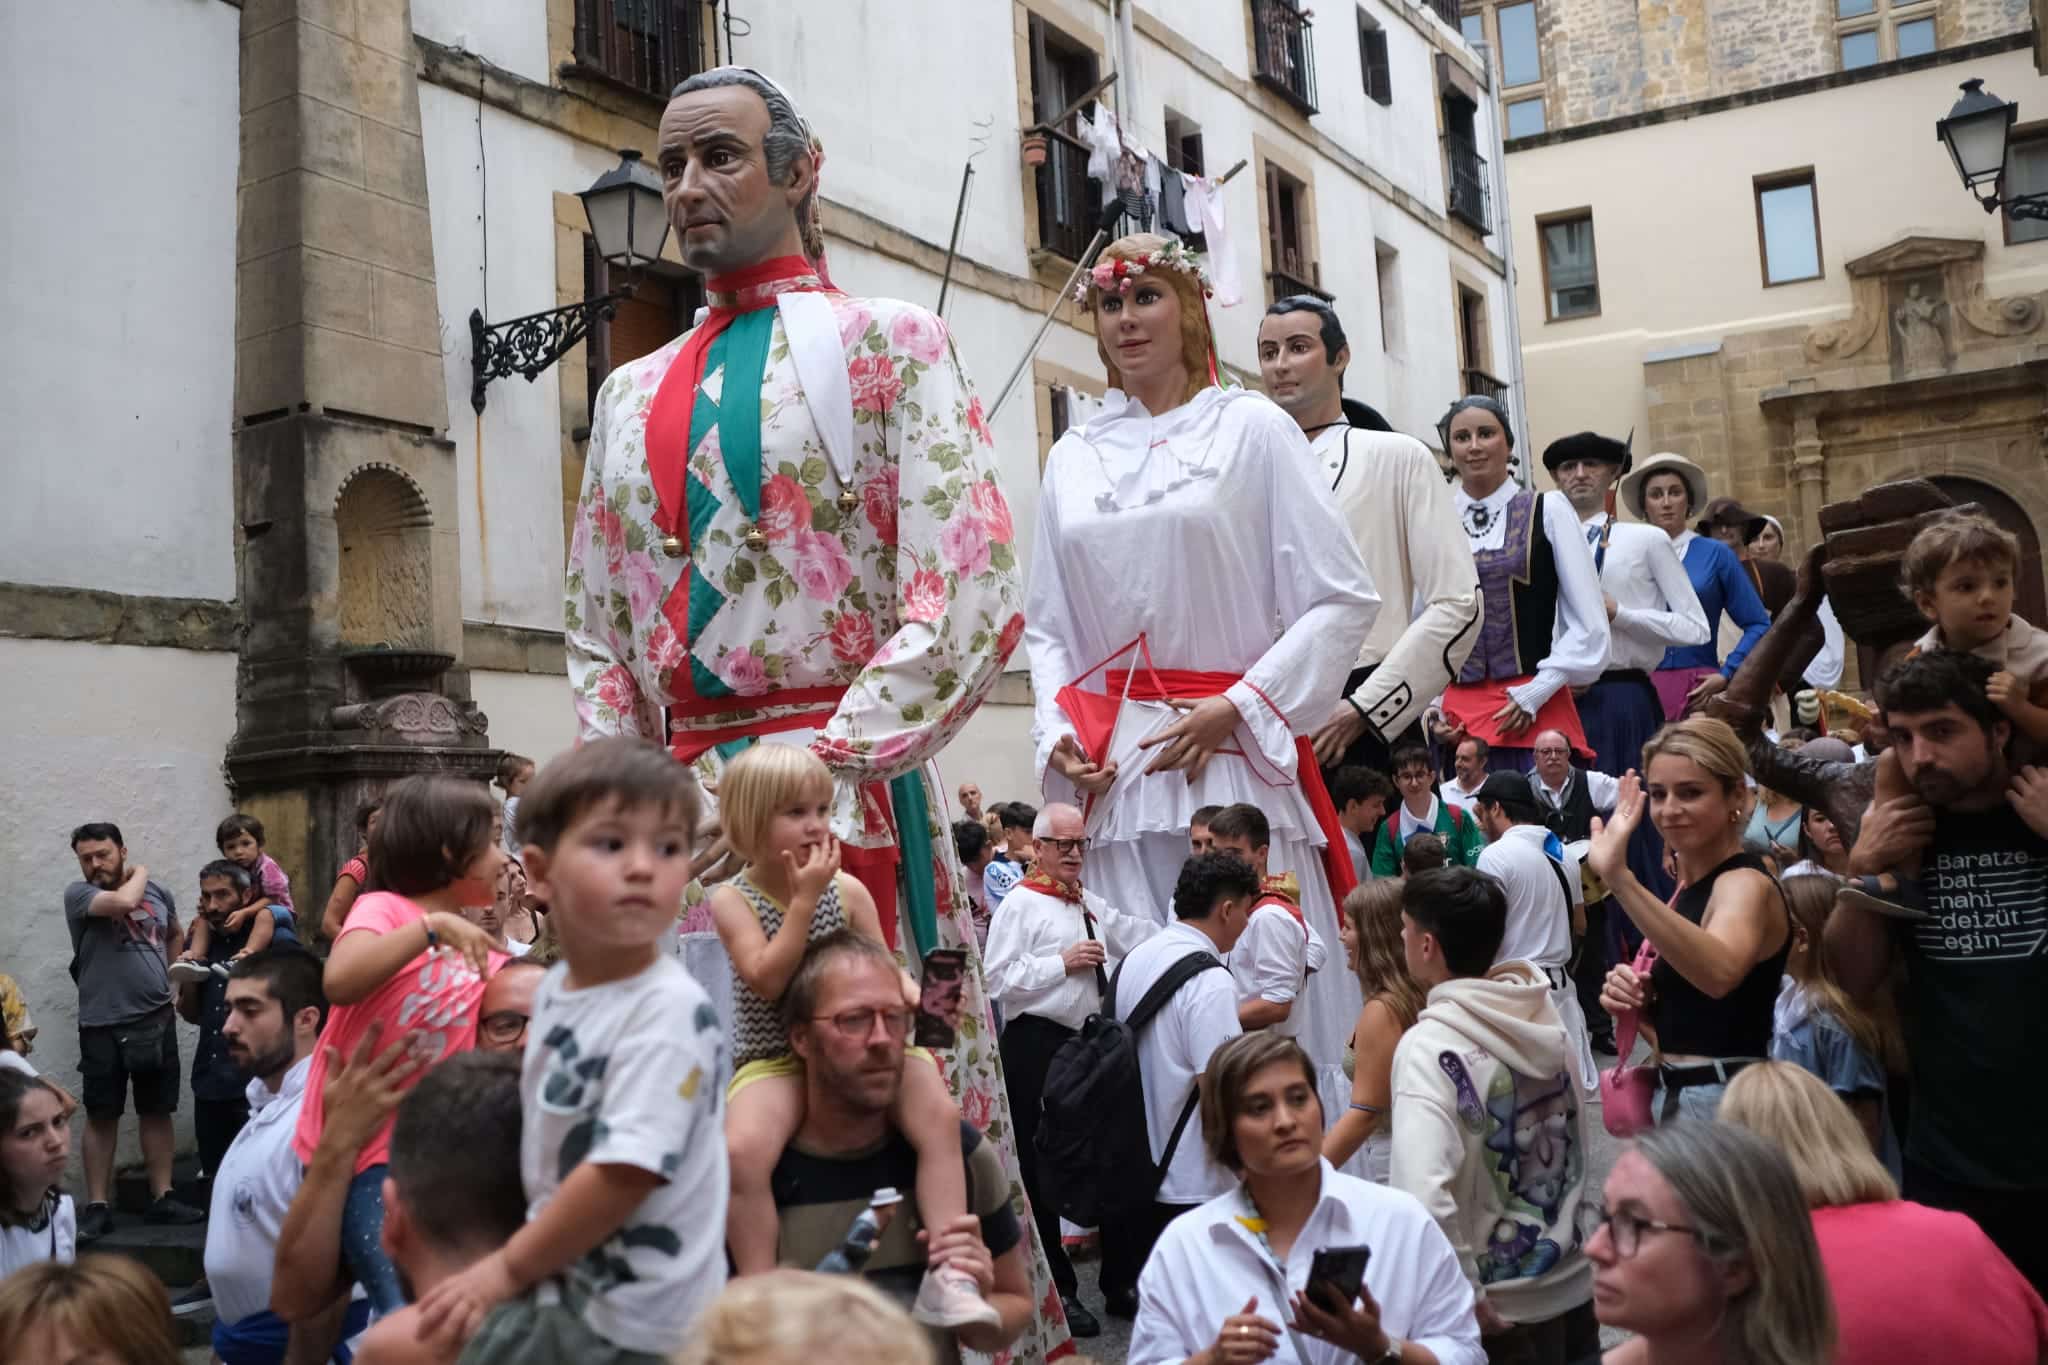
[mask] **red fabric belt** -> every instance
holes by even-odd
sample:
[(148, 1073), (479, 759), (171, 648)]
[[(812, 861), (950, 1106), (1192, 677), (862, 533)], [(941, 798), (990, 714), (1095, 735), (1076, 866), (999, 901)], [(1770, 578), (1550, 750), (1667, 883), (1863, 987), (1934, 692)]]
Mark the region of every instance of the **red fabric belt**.
[(1444, 716), (1465, 728), (1466, 733), (1498, 748), (1532, 748), (1535, 735), (1552, 728), (1564, 734), (1573, 749), (1590, 760), (1596, 756), (1584, 732), (1570, 687), (1562, 687), (1539, 709), (1531, 726), (1512, 736), (1502, 736), (1494, 716), (1507, 702), (1509, 688), (1526, 684), (1534, 675), (1448, 686), (1443, 695)]
[[(1321, 862), (1335, 902), (1340, 903), (1357, 884), (1344, 834), (1308, 738), (1296, 735), (1297, 765), (1300, 785), (1326, 841), (1321, 853)], [(1111, 670), (1105, 674), (1105, 685), (1111, 696), (1127, 696), (1134, 701), (1165, 701), (1171, 699), (1197, 699), (1220, 695), (1242, 680), (1242, 675), (1194, 670), (1150, 668), (1140, 671)], [(1279, 709), (1261, 694), (1261, 699), (1279, 715)], [(1241, 749), (1218, 750), (1243, 756)]]

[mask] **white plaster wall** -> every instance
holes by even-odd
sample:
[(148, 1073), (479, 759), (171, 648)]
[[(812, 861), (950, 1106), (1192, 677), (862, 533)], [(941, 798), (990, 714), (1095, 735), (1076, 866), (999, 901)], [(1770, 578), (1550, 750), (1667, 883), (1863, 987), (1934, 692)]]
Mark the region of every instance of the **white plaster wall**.
[(571, 695), (566, 677), (474, 670), (470, 674), (473, 698), (488, 719), (491, 744), (525, 755), (544, 765), (549, 759), (573, 747), (576, 736), (576, 724)]
[[(220, 766), (235, 725), (235, 656), (231, 654), (0, 638), (0, 750), (7, 758), (0, 777), (0, 885), (9, 888), (0, 917), (0, 967), (20, 984), (39, 1029), (32, 1061), (75, 1095), (79, 1094), (76, 988), (66, 971), (72, 952), (62, 908), (62, 890), (79, 875), (68, 845), (70, 830), (87, 821), (110, 820), (121, 827), (130, 855), (175, 895), (182, 920), (190, 923), (198, 868), (219, 856), (212, 840), (215, 823), (231, 809)], [(181, 1023), (180, 1144), (190, 1131), (189, 1066), (197, 1031)], [(132, 1120), (123, 1124), (123, 1160), (137, 1157)]]
[(221, 3), (96, 0), (92, 3), (0, 5), (0, 183), (9, 187), (0, 255), (0, 492), (0, 580), (223, 599), (235, 593), (230, 472), (239, 67), (239, 8)]
[[(1530, 399), (1532, 445), (1587, 427), (1620, 433), (1632, 423), (1647, 430), (1643, 364), (1649, 353), (1759, 328), (1818, 324), (1850, 314), (1851, 288), (1844, 264), (1913, 232), (1985, 242), (1986, 292), (1998, 297), (2048, 288), (2048, 243), (2005, 244), (2001, 224), (1964, 191), (1933, 126), (1956, 99), (1956, 82), (1969, 75), (2022, 108), (2023, 121), (2048, 107), (2048, 81), (2034, 71), (2029, 51), (2020, 50), (1613, 134), (1515, 152), (1508, 160), (1520, 275), (1518, 294)], [(1824, 277), (1767, 289), (1762, 283), (1753, 192), (1754, 176), (1810, 166), (1815, 170)], [(1602, 312), (1594, 318), (1547, 322), (1536, 218), (1583, 206), (1593, 210)]]
[[(482, 307), (487, 321), (497, 322), (557, 307), (553, 193), (580, 191), (617, 163), (617, 156), (490, 107), (482, 109), (483, 155), (478, 157), (478, 101), (445, 88), (421, 83), (420, 99), (450, 418), (458, 478), (463, 618), (544, 629), (561, 628), (563, 562), (559, 366), (584, 364), (580, 347), (530, 384), (518, 375), (491, 383), (481, 419), (470, 406), (471, 368), (470, 311)], [(485, 191), (488, 187), (488, 291), (486, 298)]]
[(548, 82), (551, 78), (547, 33), (547, 6), (544, 0), (411, 0), (414, 32), (439, 43), (478, 55), (495, 66), (535, 81)]
[(985, 804), (1021, 799), (1037, 807), (1044, 801), (1034, 772), (1034, 748), (1030, 740), (1033, 710), (1029, 705), (988, 703), (982, 706), (936, 761), (949, 820), (961, 817), (956, 794), (961, 783), (973, 780), (982, 790)]

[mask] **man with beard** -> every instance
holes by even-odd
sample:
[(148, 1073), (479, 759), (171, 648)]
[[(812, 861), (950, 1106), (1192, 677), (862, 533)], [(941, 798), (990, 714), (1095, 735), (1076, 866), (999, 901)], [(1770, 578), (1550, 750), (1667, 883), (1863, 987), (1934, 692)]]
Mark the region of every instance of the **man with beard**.
[(139, 863), (129, 865), (120, 829), (110, 822), (79, 825), (70, 840), (82, 877), (65, 888), (64, 909), (73, 949), (72, 975), (79, 989), (79, 1056), (87, 1123), (82, 1150), (88, 1200), (77, 1221), (81, 1244), (106, 1236), (114, 1225), (109, 1201), (119, 1123), (132, 1082), (141, 1147), (153, 1202), (145, 1216), (151, 1222), (185, 1224), (203, 1221), (205, 1213), (172, 1197), (173, 1127), (180, 1077), (168, 963), (180, 950), (175, 900)]
[(2048, 1292), (2048, 1247), (2038, 1232), (2048, 1213), (2048, 1183), (2038, 1155), (2048, 1107), (2031, 1082), (2048, 1048), (2048, 772), (2029, 766), (2012, 772), (2005, 752), (2011, 725), (1985, 694), (1994, 665), (1972, 655), (1935, 651), (1912, 656), (1882, 675), (1875, 692), (1884, 723), (1916, 796), (1872, 803), (1851, 852), (1851, 875), (1874, 874), (1918, 854), (1927, 904), (1925, 918), (1892, 918), (1867, 901), (1839, 902), (1826, 927), (1825, 945), (1843, 987), (1860, 1000), (1887, 990), (1895, 955), (1904, 959), (1906, 982), (1900, 1003), (1913, 1088), (1904, 1156), (1904, 1197), (1971, 1216), (2039, 1291)]
[(967, 1118), (960, 1124), (970, 1212), (945, 1227), (925, 1227), (915, 1206), (917, 1152), (888, 1119), (902, 1082), (906, 1038), (914, 1012), (904, 1004), (899, 967), (885, 948), (848, 929), (811, 943), (781, 1000), (792, 1049), (804, 1064), (804, 1121), (770, 1177), (779, 1217), (779, 1263), (811, 1270), (840, 1245), (878, 1190), (903, 1191), (860, 1273), (908, 1310), (928, 1265), (944, 1257), (973, 1276), (984, 1301), (1000, 1315), (999, 1324), (928, 1330), (940, 1365), (957, 1365), (963, 1348), (993, 1355), (1003, 1352), (1031, 1321), (1034, 1302), (1024, 1257), (1024, 1229), (1011, 1205), (1009, 1179), (994, 1147)]
[(1361, 425), (1370, 410), (1342, 399), (1342, 377), (1351, 357), (1342, 326), (1330, 305), (1308, 294), (1274, 302), (1260, 326), (1257, 349), (1266, 393), (1303, 428), (1366, 565), (1371, 583), (1384, 603), (1339, 697), (1313, 737), (1317, 760), (1326, 770), (1353, 763), (1389, 773), (1392, 749), (1404, 740), (1423, 741), (1418, 722), (1425, 708), (1459, 672), (1477, 639), (1480, 609), (1477, 576), (1469, 545), (1459, 534), (1449, 489), (1436, 459), (1414, 438)]
[[(318, 1354), (293, 1348), (293, 1337), (319, 1336), (330, 1347), (337, 1331), (333, 1322), (289, 1325), (269, 1310), (272, 1277), (282, 1225), (303, 1173), (291, 1146), (311, 1061), (327, 1013), (320, 960), (294, 945), (262, 950), (236, 963), (224, 985), (226, 1019), (218, 1026), (226, 1059), (245, 1081), (249, 1115), (215, 1170), (204, 1265), (216, 1313), (212, 1347), (222, 1365), (274, 1365), (287, 1359), (316, 1359)], [(368, 1300), (356, 1299), (338, 1333), (353, 1337), (368, 1321)]]

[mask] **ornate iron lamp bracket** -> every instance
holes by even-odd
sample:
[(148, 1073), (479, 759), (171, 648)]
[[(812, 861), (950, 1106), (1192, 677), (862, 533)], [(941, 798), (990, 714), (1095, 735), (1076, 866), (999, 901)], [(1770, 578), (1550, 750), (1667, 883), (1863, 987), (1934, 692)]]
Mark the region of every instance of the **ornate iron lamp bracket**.
[(520, 374), (530, 383), (583, 339), (599, 319), (612, 320), (619, 302), (631, 295), (630, 289), (495, 324), (487, 323), (479, 309), (470, 314), (473, 378), (471, 398), (473, 409), (480, 415), (485, 408), (485, 388), (492, 380)]

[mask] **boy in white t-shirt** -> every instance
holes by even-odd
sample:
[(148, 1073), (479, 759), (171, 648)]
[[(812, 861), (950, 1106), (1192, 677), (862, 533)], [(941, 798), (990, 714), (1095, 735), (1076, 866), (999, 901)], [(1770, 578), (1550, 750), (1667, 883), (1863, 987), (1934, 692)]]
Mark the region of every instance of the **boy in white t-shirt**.
[(531, 882), (549, 903), (563, 954), (537, 992), (523, 1069), (521, 1166), (530, 1220), (502, 1249), (430, 1292), (419, 1303), (423, 1338), (445, 1325), (470, 1339), (463, 1362), (653, 1365), (680, 1347), (691, 1322), (722, 1287), (728, 1174), (720, 1111), (720, 1034), (717, 1012), (704, 991), (659, 945), (681, 909), (698, 801), (692, 777), (664, 751), (642, 740), (596, 740), (548, 765), (522, 797), (519, 833)]
[(1249, 865), (1260, 878), (1262, 891), (1227, 962), (1237, 988), (1239, 1025), (1247, 1031), (1266, 1026), (1288, 1036), (1300, 1035), (1301, 1023), (1293, 1008), (1310, 974), (1319, 969), (1327, 959), (1327, 947), (1302, 915), (1292, 878), (1274, 879), (1268, 876), (1270, 825), (1263, 813), (1254, 806), (1242, 803), (1223, 808), (1208, 824), (1214, 851), (1231, 853)]

